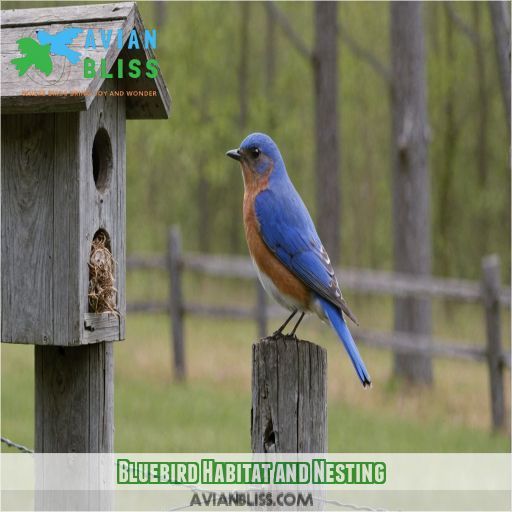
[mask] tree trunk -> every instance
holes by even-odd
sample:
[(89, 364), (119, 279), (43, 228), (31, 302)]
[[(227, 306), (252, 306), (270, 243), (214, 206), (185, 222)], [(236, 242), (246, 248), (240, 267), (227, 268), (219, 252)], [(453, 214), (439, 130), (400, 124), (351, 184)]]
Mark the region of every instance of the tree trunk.
[(160, 29), (166, 23), (167, 7), (167, 2), (162, 0), (156, 0), (153, 4), (154, 8), (155, 22), (155, 26)]
[[(478, 124), (475, 141), (478, 183), (481, 190), (485, 190), (487, 184), (488, 170), (487, 162), (488, 134), (488, 123), (489, 101), (487, 90), (486, 63), (486, 56), (485, 49), (482, 45), (483, 37), (481, 9), (482, 5), (479, 1), (472, 4), (473, 12), (474, 31), (478, 36), (477, 42), (474, 46), (475, 52), (475, 67), (477, 79), (478, 111)], [(487, 251), (488, 241), (488, 219), (486, 215), (480, 215), (478, 221), (478, 230), (480, 234), (479, 246), (482, 253), (478, 256), (483, 257)]]
[(487, 120), (489, 108), (486, 80), (486, 66), (484, 49), (481, 43), (483, 40), (481, 22), (481, 5), (478, 1), (472, 4), (474, 21), (474, 27), (475, 33), (479, 35), (477, 44), (474, 45), (477, 82), (478, 106), (478, 124), (477, 137), (475, 142), (477, 153), (478, 179), (480, 187), (485, 187), (487, 180)]
[(511, 103), (510, 74), (511, 73), (510, 50), (510, 14), (507, 1), (488, 1), (493, 28), (497, 61), (499, 70), (502, 93), (505, 108), (507, 128), (510, 131)]
[(338, 83), (337, 15), (337, 2), (315, 2), (315, 46), (313, 59), (315, 94), (315, 122), (316, 156), (315, 160), (316, 186), (317, 227), (321, 238), (328, 252), (333, 263), (338, 263), (341, 245), (340, 240), (341, 201), (340, 196), (340, 139), (338, 131), (338, 110), (337, 105)]
[[(242, 2), (238, 5), (240, 9), (239, 14), (240, 18), (239, 29), (239, 38), (238, 89), (239, 113), (238, 125), (241, 139), (247, 135), (246, 130), (248, 115), (248, 76), (249, 54), (250, 6), (250, 2)], [(233, 185), (234, 189), (230, 191), (231, 203), (230, 239), (230, 249), (232, 253), (237, 253), (240, 249), (240, 235), (241, 231), (240, 222), (240, 218), (241, 202), (239, 198), (242, 197), (241, 180), (238, 179)]]
[[(454, 164), (459, 142), (459, 130), (455, 117), (455, 107), (457, 94), (456, 83), (453, 72), (445, 74), (448, 84), (444, 102), (444, 128), (443, 149), (439, 171), (441, 172), (438, 189), (438, 197), (436, 202), (438, 209), (438, 235), (441, 241), (441, 250), (439, 256), (439, 272), (443, 275), (450, 275), (453, 248), (450, 239), (452, 227), (451, 203), (453, 192)], [(456, 55), (454, 43), (454, 26), (453, 21), (446, 11), (446, 5), (442, 6), (436, 3), (436, 7), (444, 7), (446, 30), (446, 52), (450, 66), (455, 66)]]
[(238, 73), (239, 93), (239, 126), (241, 130), (245, 129), (247, 123), (248, 111), (248, 75), (249, 53), (249, 32), (250, 28), (249, 24), (250, 16), (250, 2), (240, 2), (240, 47)]
[[(393, 219), (394, 265), (395, 271), (419, 275), (426, 275), (431, 273), (430, 188), (428, 166), (428, 132), (425, 69), (425, 53), (422, 17), (422, 2), (391, 2), (392, 109), (393, 159), (392, 181), (393, 187)], [(431, 332), (431, 304), (429, 299), (400, 298), (395, 300), (395, 330), (430, 336)], [(413, 382), (430, 384), (432, 380), (432, 362), (429, 356), (401, 352), (395, 354), (394, 367), (395, 374)]]

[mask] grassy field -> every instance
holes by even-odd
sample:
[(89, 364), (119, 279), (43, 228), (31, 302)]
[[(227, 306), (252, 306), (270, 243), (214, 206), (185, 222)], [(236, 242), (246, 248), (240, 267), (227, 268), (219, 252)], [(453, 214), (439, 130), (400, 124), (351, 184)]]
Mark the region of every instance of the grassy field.
[[(128, 319), (128, 340), (115, 345), (115, 447), (117, 451), (210, 452), (250, 450), (250, 375), (251, 343), (256, 337), (255, 326), (251, 322), (188, 318), (186, 324), (188, 381), (178, 385), (172, 381), (168, 319), (164, 316), (131, 315)], [(490, 417), (487, 368), (483, 364), (435, 360), (435, 385), (430, 389), (410, 387), (391, 378), (392, 358), (390, 353), (362, 347), (362, 354), (372, 374), (374, 387), (365, 391), (360, 385), (340, 345), (325, 325), (313, 318), (305, 322), (300, 336), (326, 346), (328, 353), (328, 387), (329, 451), (401, 451), (486, 452), (510, 450), (509, 433), (489, 434)], [(2, 345), (2, 435), (33, 447), (33, 347)], [(434, 309), (436, 335), (483, 340), (483, 326), (475, 308), (437, 304)], [(220, 297), (212, 283), (191, 279), (186, 282), (187, 294), (219, 302), (252, 300), (252, 296), (237, 283), (223, 283), (223, 293)], [(364, 326), (383, 328), (389, 327), (391, 305), (388, 301), (352, 296), (351, 301)], [(139, 298), (147, 294), (138, 279), (129, 282)], [(159, 295), (162, 281), (155, 278), (152, 296)], [(507, 383), (507, 403), (510, 403), (510, 388)]]

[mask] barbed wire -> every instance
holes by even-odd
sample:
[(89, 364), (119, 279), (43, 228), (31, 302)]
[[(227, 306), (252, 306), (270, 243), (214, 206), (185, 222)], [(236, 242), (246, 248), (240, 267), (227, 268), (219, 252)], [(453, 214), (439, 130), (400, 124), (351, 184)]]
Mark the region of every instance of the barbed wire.
[(34, 453), (34, 451), (30, 449), (23, 445), (17, 443), (9, 439), (2, 436), (3, 437), (0, 437), (2, 443), (6, 444), (7, 446), (15, 448), (20, 451), (24, 453)]

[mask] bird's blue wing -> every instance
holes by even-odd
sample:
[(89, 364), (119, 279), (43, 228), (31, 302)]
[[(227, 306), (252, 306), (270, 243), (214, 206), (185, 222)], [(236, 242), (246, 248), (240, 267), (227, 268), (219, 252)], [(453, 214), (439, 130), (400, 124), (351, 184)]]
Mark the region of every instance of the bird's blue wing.
[(53, 36), (58, 42), (64, 45), (71, 44), (74, 39), (83, 31), (83, 29), (77, 28), (72, 28), (72, 27), (63, 30), (57, 33)]
[(328, 256), (320, 240), (308, 211), (297, 192), (293, 188), (286, 193), (277, 194), (269, 188), (257, 195), (255, 202), (255, 211), (260, 227), (262, 237), (267, 246), (288, 269), (317, 294), (323, 297), (343, 310), (352, 320), (356, 321), (342, 297), (334, 271)]

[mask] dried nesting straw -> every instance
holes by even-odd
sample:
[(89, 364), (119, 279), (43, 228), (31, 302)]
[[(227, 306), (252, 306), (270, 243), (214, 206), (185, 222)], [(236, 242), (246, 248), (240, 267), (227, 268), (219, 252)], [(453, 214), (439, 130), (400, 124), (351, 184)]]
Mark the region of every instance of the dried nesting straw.
[(115, 261), (107, 245), (108, 243), (107, 235), (100, 231), (95, 237), (92, 244), (89, 262), (89, 291), (88, 295), (90, 312), (96, 313), (109, 312), (118, 314), (116, 307), (117, 299), (117, 290), (114, 286), (115, 282), (114, 276), (115, 268)]

